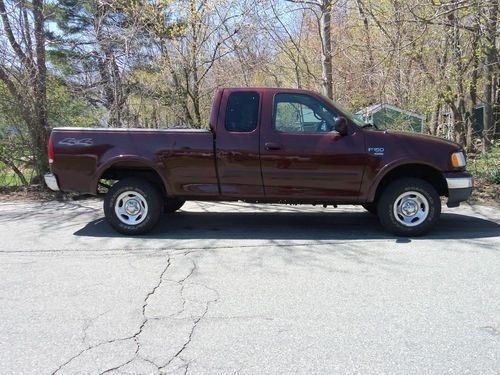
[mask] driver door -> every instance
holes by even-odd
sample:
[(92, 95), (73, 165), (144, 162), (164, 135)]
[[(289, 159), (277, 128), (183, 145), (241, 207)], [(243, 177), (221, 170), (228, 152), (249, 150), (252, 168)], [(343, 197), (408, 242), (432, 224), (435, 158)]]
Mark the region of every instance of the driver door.
[(261, 128), (260, 153), (265, 194), (267, 198), (298, 199), (315, 199), (323, 201), (353, 201), (357, 200), (364, 169), (364, 142), (362, 132), (357, 132), (354, 125), (350, 125), (349, 135), (341, 136), (334, 128), (340, 113), (318, 97), (306, 94), (288, 93), (277, 93), (273, 98), (272, 113), (267, 113), (267, 126)]

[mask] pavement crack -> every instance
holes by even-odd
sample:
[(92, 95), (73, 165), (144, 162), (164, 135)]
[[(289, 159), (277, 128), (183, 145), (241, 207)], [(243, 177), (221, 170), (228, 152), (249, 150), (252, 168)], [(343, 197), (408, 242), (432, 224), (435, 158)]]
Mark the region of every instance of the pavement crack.
[(142, 306), (142, 313), (143, 319), (142, 323), (139, 328), (139, 329), (133, 337), (135, 338), (139, 336), (141, 334), (144, 327), (148, 321), (148, 318), (146, 314), (146, 309), (148, 305), (149, 298), (154, 295), (157, 290), (161, 285), (163, 283), (163, 279), (171, 264), (171, 260), (168, 256), (167, 264), (160, 275), (158, 282), (153, 288), (146, 296), (144, 300), (144, 302)]
[[(99, 375), (103, 375), (109, 373), (113, 371), (117, 371), (118, 370), (122, 367), (125, 366), (130, 363), (134, 360), (135, 360), (136, 356), (133, 357), (127, 361), (119, 365), (108, 369), (104, 371), (99, 373)], [(137, 355), (137, 350), (136, 353)]]
[(117, 339), (107, 340), (94, 345), (91, 345), (84, 349), (83, 349), (79, 352), (70, 358), (65, 362), (58, 367), (52, 374), (53, 375), (57, 374), (63, 368), (69, 364), (74, 360), (82, 355), (87, 352), (107, 344), (111, 344), (117, 342), (125, 341), (129, 340), (133, 338), (133, 336), (130, 337), (118, 338)]
[(160, 367), (161, 370), (167, 367), (177, 358), (183, 360), (179, 357), (189, 345), (191, 342), (195, 331), (198, 324), (204, 317), (208, 311), (209, 304), (208, 306), (208, 303), (204, 311), (200, 316), (193, 320), (193, 325), (191, 329), (187, 339), (182, 346), (166, 364)]
[[(137, 358), (140, 348), (140, 344), (139, 337), (148, 321), (148, 319), (146, 312), (149, 300), (160, 287), (163, 282), (165, 274), (166, 274), (171, 264), (171, 260), (168, 255), (166, 265), (163, 269), (159, 277), (158, 281), (150, 291), (146, 295), (143, 301), (141, 310), (143, 319), (137, 331), (133, 335), (121, 338), (104, 341), (94, 345), (89, 345), (60, 365), (58, 367), (52, 374), (52, 375), (56, 374), (73, 361), (85, 353), (104, 345), (121, 341), (134, 340), (136, 347), (133, 357), (121, 364), (112, 368), (110, 368), (99, 374), (101, 375), (117, 370), (130, 363)], [(85, 325), (83, 335), (84, 344), (88, 336), (86, 332), (90, 326), (93, 320), (97, 319), (102, 314), (97, 317)]]
[(155, 367), (156, 367), (157, 371), (160, 372), (161, 370), (160, 371), (160, 366), (157, 364), (152, 360), (147, 358), (140, 355), (138, 355), (138, 359), (139, 358)]
[(87, 333), (90, 328), (96, 321), (98, 319), (106, 314), (110, 312), (110, 310), (105, 311), (91, 318), (85, 319), (85, 324), (82, 330), (82, 341), (86, 346), (87, 344)]
[[(220, 297), (218, 292), (214, 289), (202, 284), (198, 284), (211, 291), (215, 293), (215, 298), (206, 302), (205, 308), (202, 314), (197, 317), (193, 320), (193, 324), (189, 333), (188, 337), (182, 346), (165, 364), (160, 367), (160, 370), (167, 368), (175, 359), (179, 359), (185, 363), (185, 370), (184, 374), (188, 373), (190, 362), (183, 359), (181, 355), (191, 343), (195, 332), (199, 324), (207, 314), (211, 303), (216, 303)], [(193, 261), (194, 266), (188, 276), (179, 282), (184, 283), (194, 272), (196, 268), (196, 263)]]
[(169, 281), (171, 281), (180, 285), (180, 296), (182, 301), (182, 305), (181, 309), (171, 316), (177, 316), (181, 314), (185, 311), (186, 302), (186, 298), (184, 296), (185, 284), (186, 286), (185, 281), (189, 279), (194, 273), (197, 269), (197, 266), (195, 261), (191, 260), (193, 266), (192, 267), (190, 271), (185, 277), (178, 281), (169, 279)]

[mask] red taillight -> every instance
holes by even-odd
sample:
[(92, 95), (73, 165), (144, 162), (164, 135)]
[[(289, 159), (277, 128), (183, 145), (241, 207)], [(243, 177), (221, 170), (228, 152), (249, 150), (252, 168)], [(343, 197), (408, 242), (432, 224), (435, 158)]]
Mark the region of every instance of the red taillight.
[(53, 163), (54, 156), (53, 143), (52, 139), (50, 136), (48, 143), (48, 154), (49, 164)]

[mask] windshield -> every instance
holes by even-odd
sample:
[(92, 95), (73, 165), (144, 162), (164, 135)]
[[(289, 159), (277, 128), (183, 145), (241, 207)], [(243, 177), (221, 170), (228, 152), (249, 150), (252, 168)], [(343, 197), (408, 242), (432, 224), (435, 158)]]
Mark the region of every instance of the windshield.
[(322, 95), (321, 95), (324, 100), (331, 103), (334, 107), (340, 111), (342, 115), (351, 121), (358, 126), (363, 127), (366, 123), (350, 112), (337, 102)]

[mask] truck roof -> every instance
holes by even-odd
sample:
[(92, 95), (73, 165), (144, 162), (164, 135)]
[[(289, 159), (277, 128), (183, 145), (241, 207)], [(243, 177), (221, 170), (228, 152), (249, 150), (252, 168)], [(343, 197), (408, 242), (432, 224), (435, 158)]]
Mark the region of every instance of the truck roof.
[(264, 92), (276, 92), (297, 93), (303, 93), (317, 95), (319, 94), (315, 92), (310, 90), (309, 90), (294, 88), (269, 87), (221, 87), (217, 90), (220, 91), (224, 90), (247, 91), (255, 91), (263, 93)]

